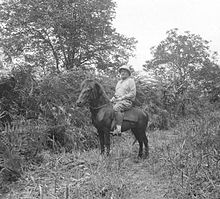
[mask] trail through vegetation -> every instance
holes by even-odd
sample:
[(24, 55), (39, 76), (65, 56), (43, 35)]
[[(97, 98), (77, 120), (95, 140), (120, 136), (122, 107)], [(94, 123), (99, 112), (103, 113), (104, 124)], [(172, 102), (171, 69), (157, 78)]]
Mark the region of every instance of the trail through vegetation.
[(138, 147), (138, 143), (134, 143), (134, 136), (129, 132), (123, 133), (123, 137), (112, 137), (111, 142), (112, 149), (110, 157), (100, 156), (98, 148), (80, 150), (76, 150), (66, 153), (65, 150), (56, 152), (48, 150), (44, 150), (35, 157), (35, 161), (26, 161), (24, 166), (22, 175), (17, 182), (5, 184), (1, 183), (1, 193), (0, 198), (5, 199), (14, 198), (12, 199), (37, 198), (43, 199), (62, 198), (69, 199), (73, 198), (86, 199), (95, 198), (99, 199), (103, 198), (108, 199), (158, 199), (193, 198), (198, 199), (202, 198), (213, 199), (218, 199), (220, 196), (220, 183), (219, 154), (220, 150), (219, 141), (220, 140), (219, 127), (220, 121), (219, 112), (209, 114), (205, 117), (195, 119), (195, 117), (181, 120), (175, 128), (164, 131), (157, 130), (148, 132), (150, 151), (150, 157), (147, 159), (140, 159), (136, 157)]
[(112, 23), (116, 15), (116, 4), (113, 0), (73, 1), (50, 0), (46, 1), (32, 0), (21, 1), (15, 0), (2, 0), (0, 4), (0, 17), (3, 24), (0, 28), (0, 144), (0, 198), (5, 199), (69, 199), (73, 198), (86, 199), (143, 199), (164, 199), (220, 199), (220, 82), (220, 69), (218, 52), (212, 52), (210, 48), (210, 42), (203, 38), (197, 33), (193, 33), (175, 28), (167, 31), (166, 36), (162, 41), (151, 48), (152, 59), (147, 59), (143, 65), (144, 73), (135, 71), (131, 66), (132, 75), (136, 82), (137, 90), (135, 105), (149, 114), (148, 133), (150, 148), (150, 158), (142, 160), (136, 157), (138, 146), (130, 132), (124, 133), (122, 137), (112, 137), (111, 157), (100, 156), (99, 141), (96, 131), (91, 122), (90, 111), (86, 107), (78, 109), (75, 105), (80, 92), (80, 85), (83, 80), (90, 78), (97, 80), (104, 88), (110, 99), (115, 93), (115, 86), (119, 79), (118, 68), (128, 64), (130, 59), (135, 53), (136, 39), (118, 33)]
[[(43, 164), (34, 166), (34, 164), (17, 183), (10, 185), (10, 193), (1, 197), (2, 198), (111, 198), (142, 199), (149, 198), (154, 199), (165, 198), (167, 190), (167, 183), (157, 175), (156, 170), (153, 165), (153, 153), (150, 158), (143, 160), (136, 157), (138, 148), (138, 144), (133, 144), (134, 139), (130, 132), (126, 132), (122, 137), (113, 137), (112, 142), (112, 152), (110, 157), (106, 157), (99, 155), (99, 150), (95, 149), (90, 151), (69, 153), (53, 154), (46, 152), (42, 153), (42, 157), (44, 160)], [(150, 139), (151, 151), (154, 144), (156, 143), (151, 142), (155, 139)]]

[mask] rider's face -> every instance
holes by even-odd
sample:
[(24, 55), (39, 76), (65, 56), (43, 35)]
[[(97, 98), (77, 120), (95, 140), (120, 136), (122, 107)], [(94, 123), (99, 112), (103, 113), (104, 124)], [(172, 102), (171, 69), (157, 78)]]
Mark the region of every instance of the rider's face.
[(125, 79), (129, 77), (129, 72), (127, 70), (121, 69), (120, 74), (122, 79)]

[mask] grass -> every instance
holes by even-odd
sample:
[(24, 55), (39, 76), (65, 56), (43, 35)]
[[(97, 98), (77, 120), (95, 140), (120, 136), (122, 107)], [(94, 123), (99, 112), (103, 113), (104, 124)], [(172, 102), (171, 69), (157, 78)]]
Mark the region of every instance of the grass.
[(144, 198), (148, 194), (154, 194), (152, 198), (161, 198), (162, 193), (158, 192), (156, 184), (159, 183), (149, 172), (149, 160), (142, 160), (137, 158), (138, 149), (138, 145), (132, 145), (134, 139), (129, 133), (120, 138), (113, 138), (112, 143), (112, 149), (110, 157), (101, 156), (98, 149), (94, 149), (89, 151), (80, 152), (75, 151), (71, 153), (64, 153), (56, 154), (45, 151), (41, 153), (44, 160), (40, 166), (32, 166), (22, 177), (18, 182), (10, 185), (10, 192), (3, 198), (84, 198), (102, 198), (127, 199)]
[[(220, 144), (219, 129), (220, 119), (217, 114), (210, 114), (203, 118), (197, 119), (193, 118), (184, 120), (171, 132), (162, 132), (155, 134), (161, 138), (166, 137), (158, 145), (155, 140), (153, 145), (155, 154), (154, 164), (152, 164), (157, 170), (156, 172), (165, 178), (169, 183), (168, 193), (165, 195), (169, 198), (174, 198), (189, 199), (193, 198), (197, 199), (204, 198), (216, 199), (220, 198), (220, 166), (219, 162), (220, 158)], [(156, 137), (152, 140), (157, 139)]]
[(74, 150), (66, 154), (64, 149), (61, 153), (53, 153), (50, 151), (43, 150), (39, 155), (43, 161), (41, 164), (29, 164), (19, 181), (8, 186), (9, 193), (4, 195), (1, 198), (38, 198), (42, 199), (49, 198), (83, 198), (136, 199), (142, 199), (146, 198), (155, 199), (169, 198), (188, 199), (198, 199), (203, 198), (218, 199), (220, 195), (220, 167), (219, 162), (220, 158), (220, 135), (219, 131), (220, 117), (215, 112), (202, 118), (192, 118), (183, 120), (173, 129), (166, 131), (160, 131), (148, 132), (150, 151), (150, 158), (142, 160), (136, 157), (138, 153), (138, 143), (132, 145), (134, 141), (133, 137), (129, 132), (120, 137), (112, 137), (112, 144), (111, 157), (101, 156), (97, 148), (82, 151)]

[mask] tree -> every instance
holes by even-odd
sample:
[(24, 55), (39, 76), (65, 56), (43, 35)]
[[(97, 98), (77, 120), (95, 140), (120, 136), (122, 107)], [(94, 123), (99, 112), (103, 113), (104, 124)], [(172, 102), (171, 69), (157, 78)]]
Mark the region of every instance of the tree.
[(203, 67), (196, 72), (198, 73), (194, 73), (195, 84), (197, 89), (200, 91), (200, 96), (201, 94), (205, 97), (208, 98), (209, 101), (213, 103), (214, 102), (218, 102), (219, 104), (220, 98), (220, 68), (218, 64), (209, 62), (211, 63), (206, 63), (205, 67)]
[(72, 68), (89, 68), (92, 66), (102, 70), (109, 70), (127, 63), (129, 56), (133, 55), (133, 51), (135, 47), (136, 42), (134, 38), (128, 38), (116, 32), (112, 25), (112, 21), (115, 16), (115, 3), (111, 0), (46, 0), (5, 0), (0, 6), (0, 15), (1, 21), (0, 32), (1, 36), (0, 43), (3, 47), (4, 53), (8, 61), (18, 58), (30, 63), (31, 65), (41, 67), (47, 70), (51, 68), (58, 71), (62, 68), (68, 70)]
[(178, 29), (172, 29), (167, 32), (167, 37), (165, 40), (161, 41), (159, 45), (154, 47), (151, 49), (153, 57), (153, 59), (145, 62), (144, 69), (149, 72), (153, 72), (155, 77), (165, 89), (166, 93), (163, 97), (166, 102), (168, 94), (169, 95), (168, 99), (172, 98), (172, 107), (176, 107), (174, 111), (180, 111), (183, 116), (185, 113), (185, 106), (189, 99), (190, 98), (189, 94), (190, 89), (195, 88), (203, 81), (206, 81), (205, 76), (199, 80), (198, 75), (206, 68), (210, 67), (214, 67), (215, 63), (214, 64), (217, 53), (211, 54), (209, 48), (209, 42), (201, 38), (201, 36), (193, 34), (187, 31), (182, 34), (178, 34)]

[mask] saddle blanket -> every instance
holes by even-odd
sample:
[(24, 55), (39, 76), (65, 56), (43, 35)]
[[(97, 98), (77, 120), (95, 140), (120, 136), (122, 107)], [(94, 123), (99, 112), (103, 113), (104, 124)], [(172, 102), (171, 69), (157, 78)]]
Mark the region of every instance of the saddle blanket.
[(136, 108), (132, 108), (129, 110), (124, 112), (123, 120), (135, 122), (139, 121), (138, 120), (138, 114), (136, 114), (137, 110)]

